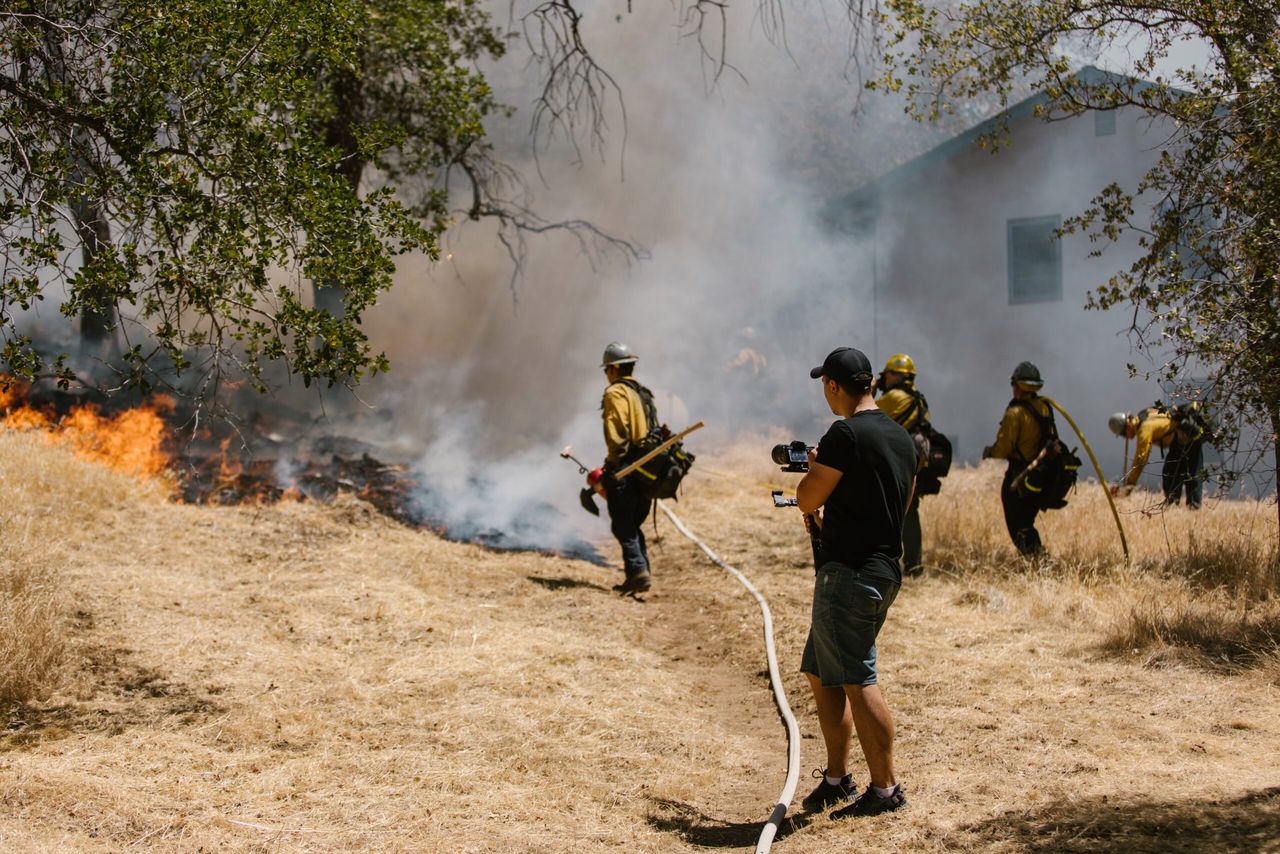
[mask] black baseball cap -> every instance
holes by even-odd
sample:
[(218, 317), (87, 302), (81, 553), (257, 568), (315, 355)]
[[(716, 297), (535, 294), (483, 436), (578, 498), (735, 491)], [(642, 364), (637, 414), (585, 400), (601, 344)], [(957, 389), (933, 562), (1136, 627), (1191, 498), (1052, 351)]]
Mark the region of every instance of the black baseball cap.
[(817, 379), (824, 376), (850, 386), (868, 386), (874, 376), (869, 358), (857, 348), (841, 347), (832, 351), (826, 358), (821, 366), (813, 368), (810, 373), (811, 378)]

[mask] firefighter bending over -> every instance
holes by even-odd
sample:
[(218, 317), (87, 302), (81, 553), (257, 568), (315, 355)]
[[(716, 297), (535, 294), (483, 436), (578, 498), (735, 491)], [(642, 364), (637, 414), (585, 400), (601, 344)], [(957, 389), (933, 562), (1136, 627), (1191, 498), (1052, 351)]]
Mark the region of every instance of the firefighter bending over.
[(1048, 438), (1040, 424), (1053, 421), (1051, 406), (1037, 394), (1043, 383), (1037, 366), (1025, 360), (1014, 369), (1011, 379), (1013, 397), (1003, 414), (995, 444), (984, 449), (983, 458), (1006, 459), (1008, 466), (1002, 483), (1001, 497), (1006, 525), (1014, 545), (1024, 557), (1034, 557), (1044, 554), (1044, 549), (1034, 521), (1041, 508), (1038, 498), (1019, 488), (1019, 476), (1036, 458)]
[(1133, 491), (1147, 463), (1153, 446), (1159, 446), (1164, 454), (1162, 470), (1162, 488), (1166, 504), (1178, 504), (1185, 485), (1187, 504), (1191, 510), (1201, 507), (1204, 478), (1203, 467), (1203, 446), (1208, 435), (1198, 401), (1183, 406), (1167, 407), (1159, 404), (1135, 414), (1117, 413), (1109, 417), (1108, 426), (1116, 436), (1137, 440), (1135, 456), (1124, 483), (1112, 491), (1119, 495), (1127, 495)]

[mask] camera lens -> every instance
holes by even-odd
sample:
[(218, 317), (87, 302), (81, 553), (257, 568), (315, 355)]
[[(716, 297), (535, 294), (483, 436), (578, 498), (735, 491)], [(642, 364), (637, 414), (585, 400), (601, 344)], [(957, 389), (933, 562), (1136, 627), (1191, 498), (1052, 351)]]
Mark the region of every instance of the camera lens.
[(790, 446), (783, 444), (779, 444), (774, 446), (771, 452), (771, 457), (774, 463), (784, 466), (789, 465), (791, 461), (790, 456)]

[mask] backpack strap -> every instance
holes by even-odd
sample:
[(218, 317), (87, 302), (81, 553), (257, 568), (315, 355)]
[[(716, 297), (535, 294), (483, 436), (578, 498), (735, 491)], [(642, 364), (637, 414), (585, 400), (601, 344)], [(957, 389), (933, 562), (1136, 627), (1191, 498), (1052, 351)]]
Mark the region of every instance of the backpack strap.
[[(647, 429), (651, 432), (659, 427), (658, 415), (652, 392), (631, 377), (622, 377), (617, 382), (626, 385), (635, 391), (640, 399), (647, 424)], [(634, 437), (635, 442), (641, 442), (645, 437)]]
[(913, 408), (909, 412), (913, 412), (918, 409), (920, 414), (914, 429), (921, 432), (927, 431), (931, 426), (928, 414), (928, 407), (927, 400), (924, 395), (912, 386), (909, 390), (913, 398)]
[[(906, 408), (906, 412), (902, 412), (902, 420), (898, 423), (910, 431), (918, 431), (924, 427), (924, 410), (929, 406), (924, 401), (924, 396), (911, 387), (901, 390), (911, 395), (911, 405)], [(919, 420), (909, 428), (905, 425), (917, 411), (920, 415)]]
[[(1055, 421), (1051, 410), (1047, 415), (1042, 415), (1034, 406), (1029, 399), (1012, 399), (1008, 406), (1021, 408), (1028, 412), (1036, 422), (1041, 432), (1041, 445), (1058, 438)], [(1026, 459), (1022, 462), (1031, 462)]]

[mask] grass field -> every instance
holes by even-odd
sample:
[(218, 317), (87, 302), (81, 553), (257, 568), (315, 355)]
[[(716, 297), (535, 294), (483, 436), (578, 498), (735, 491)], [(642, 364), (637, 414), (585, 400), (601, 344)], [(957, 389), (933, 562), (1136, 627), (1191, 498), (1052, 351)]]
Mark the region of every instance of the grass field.
[[(395, 525), (359, 501), (225, 508), (174, 505), (163, 488), (86, 463), (25, 433), (0, 430), (0, 590), (30, 619), (0, 622), (17, 689), (0, 738), (0, 849), (7, 851), (750, 851), (785, 777), (786, 742), (769, 694), (755, 602), (661, 519), (653, 591), (638, 602), (609, 592), (619, 572), (557, 557), (487, 551)], [(923, 509), (929, 572), (905, 586), (881, 636), (882, 684), (898, 724), (898, 766), (912, 805), (907, 812), (852, 824), (796, 814), (773, 850), (811, 854), (853, 845), (885, 850), (1097, 851), (1280, 851), (1280, 719), (1274, 506), (1239, 501), (1154, 515), (1139, 496), (1123, 505), (1134, 561), (1128, 568), (1097, 485), (1041, 525), (1053, 559), (1032, 568), (1015, 557), (999, 520), (998, 466), (958, 471)], [(805, 771), (822, 764), (822, 745), (798, 663), (807, 623), (812, 571), (796, 514), (770, 507), (761, 448), (744, 446), (700, 462), (675, 510), (728, 561), (749, 575), (772, 604), (789, 696), (801, 720)]]

